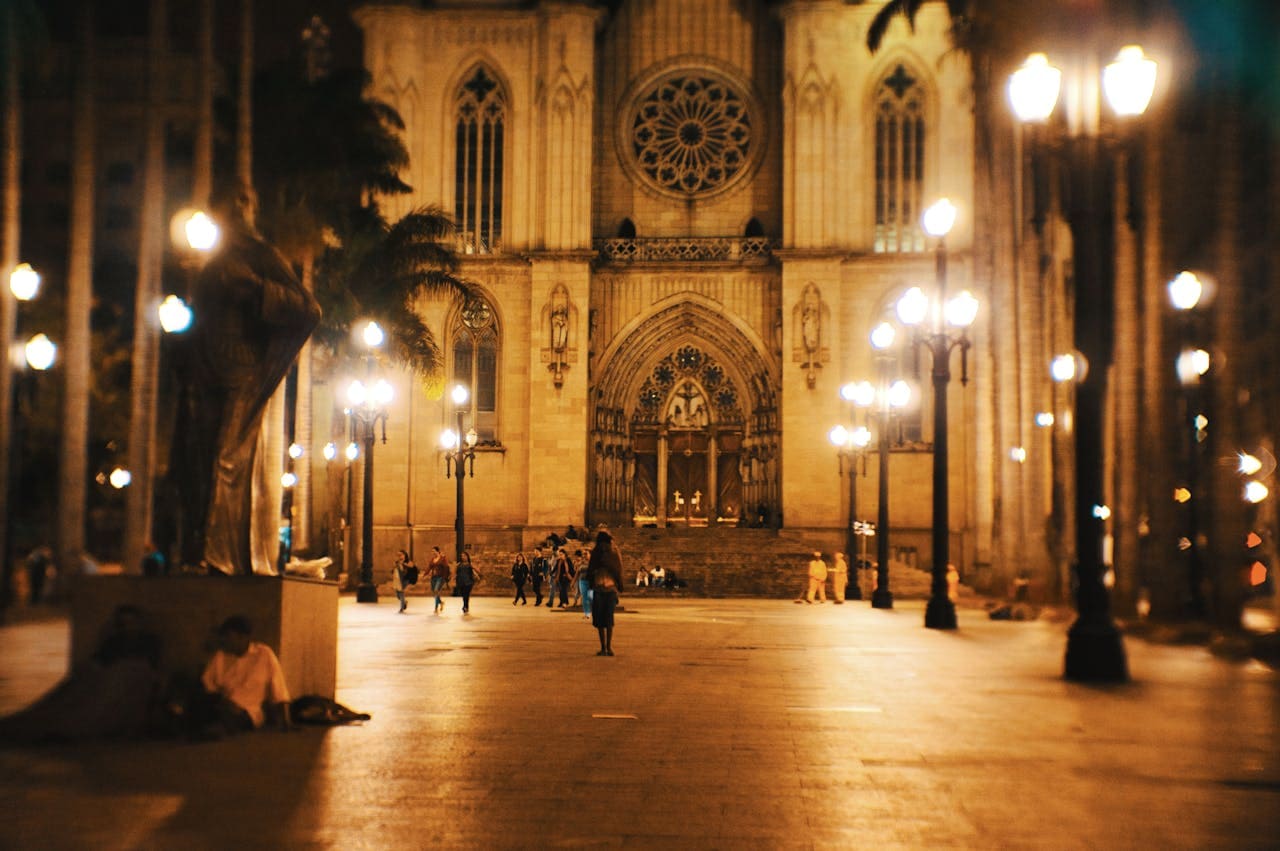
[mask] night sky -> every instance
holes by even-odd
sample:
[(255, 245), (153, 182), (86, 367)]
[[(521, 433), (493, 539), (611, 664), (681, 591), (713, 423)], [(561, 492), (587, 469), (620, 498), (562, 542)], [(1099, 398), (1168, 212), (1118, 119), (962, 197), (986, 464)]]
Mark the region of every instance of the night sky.
[[(330, 43), (335, 67), (361, 65), (361, 34), (351, 18), (351, 11), (365, 4), (359, 0), (256, 0), (255, 59), (262, 68), (288, 59), (297, 54), (302, 29), (312, 14), (319, 14), (332, 31)], [(145, 37), (147, 28), (149, 0), (97, 0), (96, 31), (103, 37)], [(240, 0), (215, 0), (217, 27), (215, 49), (225, 61), (232, 61), (238, 49)], [(170, 0), (167, 4), (170, 22), (171, 50), (192, 51), (198, 11), (196, 0)], [(35, 4), (43, 12), (52, 39), (63, 42), (71, 40), (78, 0), (46, 0)]]

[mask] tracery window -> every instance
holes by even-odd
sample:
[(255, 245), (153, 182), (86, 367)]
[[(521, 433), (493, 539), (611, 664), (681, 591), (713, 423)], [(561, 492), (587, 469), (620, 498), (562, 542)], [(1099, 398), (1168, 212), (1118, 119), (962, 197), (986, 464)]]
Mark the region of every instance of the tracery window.
[(875, 228), (874, 251), (884, 253), (924, 251), (925, 243), (919, 220), (922, 211), (925, 128), (924, 112), (925, 94), (919, 82), (901, 63), (881, 83), (876, 95), (875, 180)]
[(504, 135), (506, 98), (501, 86), (483, 66), (478, 66), (460, 87), (455, 104), (456, 149), (454, 219), (459, 229), (465, 253), (490, 253), (500, 249), (502, 232), (503, 206)]
[(641, 91), (632, 105), (621, 134), (629, 149), (624, 161), (642, 181), (661, 192), (683, 198), (712, 196), (740, 182), (758, 158), (760, 141), (751, 98), (716, 72), (704, 70), (680, 70), (666, 75)]
[(483, 298), (477, 297), (468, 302), (459, 313), (453, 329), (452, 358), (452, 383), (462, 383), (470, 389), (470, 425), (475, 428), (481, 442), (493, 442), (497, 440), (497, 389), (498, 359), (500, 343), (497, 325), (492, 308)]

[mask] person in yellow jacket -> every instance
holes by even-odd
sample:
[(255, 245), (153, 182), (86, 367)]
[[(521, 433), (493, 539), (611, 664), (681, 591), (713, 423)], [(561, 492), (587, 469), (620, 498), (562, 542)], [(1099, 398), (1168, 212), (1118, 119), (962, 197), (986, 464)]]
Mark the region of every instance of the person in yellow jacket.
[(809, 580), (806, 598), (806, 603), (813, 603), (815, 594), (820, 598), (820, 602), (826, 602), (825, 582), (827, 578), (828, 570), (826, 565), (822, 558), (822, 553), (815, 551), (812, 559), (809, 563), (808, 574)]
[(831, 573), (834, 601), (837, 605), (843, 604), (845, 600), (845, 594), (848, 581), (848, 566), (843, 553), (836, 552), (834, 557), (835, 561)]

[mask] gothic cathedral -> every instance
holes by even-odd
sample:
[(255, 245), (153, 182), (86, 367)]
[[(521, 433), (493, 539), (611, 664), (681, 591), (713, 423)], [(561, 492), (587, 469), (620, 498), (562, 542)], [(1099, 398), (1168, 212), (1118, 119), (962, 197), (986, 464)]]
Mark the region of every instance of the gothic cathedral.
[[(420, 7), (369, 5), (358, 12), (374, 94), (403, 116), (414, 194), (388, 211), (394, 216), (423, 205), (440, 205), (456, 220), (463, 275), (477, 284), (475, 300), (424, 302), (419, 309), (445, 351), (445, 384), (470, 387), (462, 419), (477, 434), (473, 478), (466, 479), (466, 539), (481, 551), (509, 552), (573, 523), (617, 527), (770, 527), (842, 549), (853, 497), (857, 519), (874, 520), (878, 508), (877, 445), (843, 460), (827, 437), (834, 425), (890, 430), (889, 493), (894, 544), (928, 562), (933, 431), (927, 355), (914, 353), (905, 330), (895, 346), (874, 350), (868, 338), (910, 286), (934, 287), (938, 244), (921, 229), (921, 213), (935, 198), (950, 197), (960, 212), (947, 242), (949, 290), (982, 292), (972, 273), (974, 175), (972, 95), (967, 60), (951, 50), (943, 5), (926, 4), (912, 33), (898, 24), (877, 54), (865, 48), (866, 28), (881, 4), (824, 0), (618, 0), (612, 3), (474, 1)], [(456, 505), (438, 438), (458, 416), (449, 395), (402, 374), (376, 476), (376, 552), (451, 543)], [(985, 509), (992, 424), (981, 401), (993, 379), (989, 356), (977, 344), (966, 377), (949, 388), (952, 559), (965, 570), (981, 559), (992, 520)], [(880, 420), (842, 398), (841, 387), (858, 379), (885, 384), (900, 377), (912, 387), (911, 403)], [(974, 337), (992, 320), (980, 312)]]

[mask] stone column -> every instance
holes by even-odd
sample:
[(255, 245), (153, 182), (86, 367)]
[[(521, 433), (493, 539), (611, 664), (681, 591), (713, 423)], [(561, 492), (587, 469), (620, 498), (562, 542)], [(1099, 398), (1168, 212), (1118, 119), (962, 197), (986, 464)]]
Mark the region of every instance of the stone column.
[(658, 440), (657, 463), (656, 504), (657, 524), (659, 528), (665, 528), (667, 524), (667, 511), (666, 507), (668, 478), (667, 469), (669, 450), (666, 429), (659, 431)]

